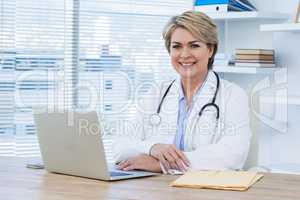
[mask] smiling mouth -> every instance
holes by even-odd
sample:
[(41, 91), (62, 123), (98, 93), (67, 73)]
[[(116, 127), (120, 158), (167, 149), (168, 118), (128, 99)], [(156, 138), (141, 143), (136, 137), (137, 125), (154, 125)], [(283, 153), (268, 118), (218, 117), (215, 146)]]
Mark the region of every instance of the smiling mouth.
[(192, 62), (186, 63), (179, 62), (180, 65), (184, 68), (189, 68), (196, 64), (196, 62)]

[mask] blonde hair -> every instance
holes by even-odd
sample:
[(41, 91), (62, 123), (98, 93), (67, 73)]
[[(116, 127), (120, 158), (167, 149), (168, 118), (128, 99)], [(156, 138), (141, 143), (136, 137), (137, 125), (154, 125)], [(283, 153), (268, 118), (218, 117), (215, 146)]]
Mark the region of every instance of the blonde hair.
[(165, 41), (165, 46), (169, 53), (170, 53), (170, 49), (171, 39), (172, 35), (176, 28), (183, 28), (190, 32), (190, 33), (200, 41), (208, 45), (208, 47), (213, 48), (213, 53), (208, 63), (208, 69), (211, 69), (214, 61), (214, 58), (218, 48), (218, 37), (217, 28), (216, 24), (212, 21), (212, 19), (205, 14), (201, 12), (190, 11), (186, 11), (180, 15), (172, 17), (168, 23), (166, 25), (163, 31), (163, 37)]

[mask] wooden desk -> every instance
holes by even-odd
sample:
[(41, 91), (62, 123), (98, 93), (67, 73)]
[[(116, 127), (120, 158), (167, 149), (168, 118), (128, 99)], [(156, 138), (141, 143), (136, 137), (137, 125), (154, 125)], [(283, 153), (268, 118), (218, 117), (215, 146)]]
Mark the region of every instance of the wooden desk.
[(25, 159), (0, 157), (0, 200), (7, 200), (67, 200), (90, 199), (94, 200), (107, 199), (140, 199), (144, 200), (149, 199), (161, 199), (165, 200), (170, 199), (186, 200), (190, 199), (195, 200), (199, 199), (220, 200), (248, 200), (300, 200), (300, 175), (265, 174), (265, 177), (246, 192), (241, 192), (214, 190), (196, 189), (178, 188), (167, 186), (170, 182), (177, 178), (176, 176), (168, 176), (164, 175), (152, 177), (113, 182), (106, 182), (70, 176), (49, 173), (44, 170), (35, 170), (25, 168)]

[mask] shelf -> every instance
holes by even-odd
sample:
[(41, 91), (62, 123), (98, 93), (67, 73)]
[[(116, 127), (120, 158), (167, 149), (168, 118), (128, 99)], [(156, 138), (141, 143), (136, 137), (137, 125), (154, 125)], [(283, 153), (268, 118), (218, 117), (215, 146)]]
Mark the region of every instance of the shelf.
[(300, 23), (282, 23), (280, 24), (264, 24), (260, 26), (260, 30), (263, 31), (279, 31), (283, 32), (290, 31), (299, 31), (300, 33)]
[(271, 74), (279, 68), (266, 68), (248, 67), (244, 67), (226, 66), (215, 66), (213, 67), (214, 71), (224, 73), (231, 73), (248, 74)]
[(253, 19), (287, 19), (289, 16), (287, 14), (271, 12), (266, 13), (266, 12), (256, 12), (251, 11), (253, 12), (229, 12), (211, 13), (205, 13), (213, 19), (218, 20), (232, 20), (237, 21), (235, 20)]
[(264, 96), (260, 98), (261, 103), (265, 103), (270, 104), (270, 103), (286, 105), (300, 105), (300, 96), (295, 96), (279, 97), (270, 97)]

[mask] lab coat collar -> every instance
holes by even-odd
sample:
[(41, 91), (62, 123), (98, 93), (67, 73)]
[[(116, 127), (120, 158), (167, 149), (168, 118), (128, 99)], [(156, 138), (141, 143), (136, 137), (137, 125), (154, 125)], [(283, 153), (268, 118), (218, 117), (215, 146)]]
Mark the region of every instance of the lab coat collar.
[(206, 104), (207, 103), (210, 102), (212, 99), (216, 89), (217, 81), (216, 77), (213, 71), (209, 70), (207, 76), (206, 80), (202, 86), (200, 91), (197, 92), (195, 96), (195, 102), (202, 103), (196, 100), (200, 99), (199, 98), (207, 100)]
[[(180, 81), (179, 94), (179, 101), (180, 101), (184, 98), (185, 98), (183, 87), (181, 79)], [(204, 81), (200, 87), (198, 88), (197, 89), (197, 90), (194, 97), (193, 98), (193, 103), (195, 99), (195, 96), (200, 93), (203, 87), (207, 81), (208, 76), (207, 75)]]
[[(214, 73), (212, 72), (214, 71), (209, 70), (207, 75), (206, 79), (203, 84), (198, 90), (193, 98), (194, 103), (198, 106), (195, 107), (198, 107), (207, 103), (210, 102), (213, 97), (216, 87), (217, 81)], [(173, 101), (177, 101), (178, 103), (183, 97), (184, 99), (184, 95), (180, 78), (178, 79), (176, 79), (169, 92), (174, 98), (172, 98)], [(200, 98), (201, 100), (198, 99)]]
[[(206, 104), (211, 102), (216, 89), (217, 81), (214, 72), (209, 70), (206, 81), (201, 89), (201, 91), (197, 92), (195, 97), (194, 100), (194, 104), (190, 114), (188, 118), (187, 124), (185, 132), (186, 135), (190, 135), (192, 134), (195, 125), (198, 120), (203, 120), (203, 116), (199, 118), (198, 117), (200, 111), (202, 107)], [(192, 142), (193, 141), (187, 141), (185, 140), (185, 144)], [(190, 137), (188, 136), (184, 138), (186, 139)]]

